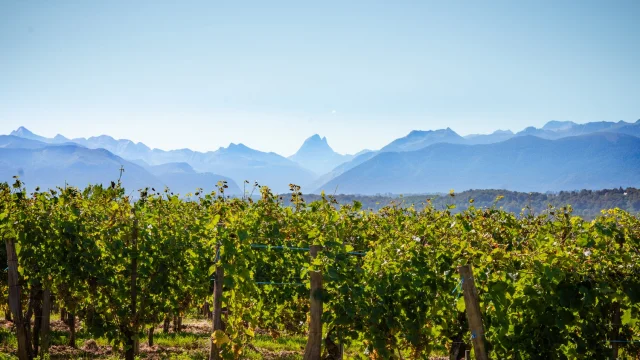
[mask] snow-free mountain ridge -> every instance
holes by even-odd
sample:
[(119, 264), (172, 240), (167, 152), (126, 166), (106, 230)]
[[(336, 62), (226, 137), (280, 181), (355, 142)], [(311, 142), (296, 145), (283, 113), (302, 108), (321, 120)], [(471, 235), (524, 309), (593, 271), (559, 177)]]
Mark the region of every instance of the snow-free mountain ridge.
[(354, 155), (343, 155), (336, 152), (330, 147), (326, 138), (327, 137), (321, 137), (317, 134), (314, 135), (306, 139), (297, 152), (288, 158), (291, 160), (310, 170), (319, 175), (323, 174), (330, 171), (340, 164), (353, 159)]
[(597, 189), (617, 187), (636, 187), (640, 185), (640, 138), (624, 134), (605, 132), (599, 132), (586, 135), (567, 137), (555, 141), (532, 136), (519, 136), (502, 142), (484, 145), (471, 145), (444, 143), (435, 144), (420, 150), (405, 152), (384, 152), (342, 173), (321, 186), (318, 190), (332, 191), (337, 187), (340, 193), (352, 194), (419, 193), (445, 192), (451, 189), (459, 190), (496, 188), (501, 189), (539, 192), (584, 189)]
[[(78, 168), (83, 168), (87, 160), (101, 152), (89, 153), (79, 149), (94, 150), (102, 149), (118, 159), (98, 162), (109, 168), (109, 174), (113, 174), (112, 162), (138, 167), (160, 182), (173, 183), (178, 192), (192, 192), (191, 187), (213, 186), (214, 179), (227, 179), (235, 188), (246, 180), (268, 186), (277, 193), (288, 192), (290, 183), (301, 185), (304, 191), (317, 190), (364, 193), (379, 189), (382, 183), (386, 192), (401, 193), (418, 189), (426, 192), (435, 191), (434, 175), (419, 169), (430, 166), (423, 157), (442, 147), (454, 151), (454, 155), (440, 155), (454, 168), (446, 168), (446, 172), (455, 178), (457, 185), (474, 187), (485, 186), (497, 187), (508, 186), (514, 190), (525, 190), (526, 182), (511, 181), (507, 184), (500, 178), (487, 173), (488, 179), (465, 172), (475, 164), (485, 161), (477, 157), (489, 146), (506, 143), (511, 144), (528, 143), (531, 138), (549, 140), (537, 143), (540, 148), (530, 147), (520, 156), (528, 161), (527, 168), (547, 174), (555, 163), (572, 171), (570, 176), (588, 178), (594, 169), (587, 167), (588, 161), (579, 162), (601, 135), (616, 134), (640, 138), (640, 122), (596, 122), (580, 124), (574, 122), (552, 120), (540, 128), (530, 127), (516, 133), (509, 130), (498, 130), (490, 134), (476, 134), (461, 136), (449, 128), (437, 130), (415, 130), (376, 151), (364, 150), (354, 155), (342, 155), (332, 149), (327, 139), (316, 134), (306, 139), (296, 153), (288, 158), (275, 153), (258, 151), (243, 144), (231, 144), (213, 151), (200, 152), (187, 149), (169, 150), (153, 149), (142, 143), (124, 139), (115, 139), (107, 135), (70, 139), (60, 134), (53, 138), (46, 138), (21, 127), (1, 139), (0, 148), (8, 149), (1, 155), (8, 157), (11, 149), (25, 149), (37, 154), (30, 157), (23, 153), (21, 159), (32, 162), (41, 167), (47, 164), (36, 159), (47, 158), (45, 154), (68, 154), (67, 164), (78, 162)], [(603, 152), (609, 147), (627, 156), (621, 159), (608, 158), (613, 175), (620, 169), (626, 169), (635, 161), (633, 149), (620, 148), (616, 140), (600, 148)], [(564, 174), (552, 172), (549, 178), (539, 177), (537, 186), (541, 188), (556, 189), (580, 185), (578, 180), (559, 180)], [(561, 147), (563, 151), (572, 152), (574, 160), (547, 152), (558, 145), (557, 141), (574, 137), (581, 138), (575, 148)], [(36, 171), (28, 162), (22, 166), (2, 157), (0, 164), (6, 165), (9, 172), (28, 169), (33, 175)], [(593, 188), (611, 185), (602, 177), (591, 177)], [(547, 164), (535, 161), (536, 156), (549, 156), (557, 162)], [(513, 172), (527, 173), (520, 168), (522, 161), (510, 165)], [(65, 152), (52, 147), (71, 146), (75, 152)], [(636, 144), (622, 136), (618, 136), (623, 144)], [(622, 182), (629, 179), (622, 175), (612, 180)], [(388, 180), (394, 176), (403, 178), (405, 182)], [(578, 167), (571, 167), (565, 162), (580, 163)], [(458, 182), (463, 175), (469, 177), (467, 182)], [(53, 159), (51, 164), (61, 165), (59, 159)], [(638, 186), (621, 182), (620, 186)], [(509, 154), (503, 154), (504, 159), (509, 159)], [(363, 173), (367, 174), (367, 178), (360, 178)], [(586, 150), (577, 151), (584, 145)], [(478, 160), (470, 164), (469, 159)]]

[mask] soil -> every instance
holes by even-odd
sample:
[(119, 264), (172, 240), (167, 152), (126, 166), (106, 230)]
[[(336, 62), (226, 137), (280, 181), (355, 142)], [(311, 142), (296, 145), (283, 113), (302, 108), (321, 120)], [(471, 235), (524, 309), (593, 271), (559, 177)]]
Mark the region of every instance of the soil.
[[(112, 346), (108, 345), (104, 346), (98, 345), (95, 340), (91, 339), (85, 341), (79, 348), (75, 348), (65, 345), (52, 345), (50, 348), (50, 359), (88, 358), (98, 358), (113, 355), (114, 351)], [(145, 343), (140, 343), (140, 353), (145, 355), (145, 359), (164, 359), (171, 354), (186, 354), (205, 353), (207, 349), (188, 349), (176, 347), (167, 347), (156, 345), (150, 347)], [(181, 332), (190, 333), (196, 335), (205, 335), (210, 333), (210, 322), (205, 320), (187, 323), (182, 325)], [(300, 354), (300, 352), (294, 351), (272, 351), (265, 349), (257, 348), (252, 345), (248, 345), (248, 348), (260, 354), (264, 359), (271, 360), (280, 359)], [(51, 321), (51, 330), (65, 332), (69, 329), (66, 324), (59, 320)], [(4, 320), (0, 320), (0, 327), (10, 330), (13, 326), (13, 322)], [(11, 349), (0, 346), (0, 353), (15, 353), (15, 349)], [(429, 360), (448, 360), (448, 357), (433, 357)], [(273, 335), (271, 332), (256, 330), (257, 333), (263, 333), (266, 335)], [(163, 331), (161, 326), (155, 328), (155, 332), (159, 333)], [(78, 331), (81, 327), (81, 322), (77, 320), (76, 325)], [(170, 333), (174, 331), (171, 328)]]

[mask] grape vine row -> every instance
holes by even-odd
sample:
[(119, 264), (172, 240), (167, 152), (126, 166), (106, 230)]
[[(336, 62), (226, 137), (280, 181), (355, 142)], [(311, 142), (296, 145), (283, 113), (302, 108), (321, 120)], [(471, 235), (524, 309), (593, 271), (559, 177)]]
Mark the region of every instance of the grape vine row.
[[(262, 186), (259, 199), (228, 198), (222, 182), (213, 194), (194, 193), (182, 198), (165, 190), (143, 189), (133, 198), (117, 183), (27, 193), (19, 179), (12, 185), (0, 184), (0, 235), (7, 246), (0, 254), (4, 263), (15, 251), (17, 268), (10, 262), (0, 289), (2, 305), (13, 296), (6, 279), (14, 269), (18, 277), (18, 306), (11, 304), (18, 329), (25, 327), (26, 339), (20, 357), (32, 358), (38, 354), (36, 333), (26, 319), (41, 305), (44, 290), (55, 294), (55, 302), (81, 320), (90, 333), (104, 337), (125, 349), (127, 359), (134, 357), (136, 345), (148, 327), (212, 302), (213, 285), (211, 278), (219, 267), (224, 269), (223, 295), (224, 331), (212, 337), (225, 359), (239, 358), (258, 330), (304, 334), (308, 329), (310, 272), (323, 273), (323, 331), (327, 353), (335, 342), (362, 348), (362, 358), (389, 359), (400, 353), (426, 359), (435, 352), (454, 354), (469, 347), (470, 340), (457, 266), (472, 264), (484, 322), (486, 345), (491, 357), (504, 359), (571, 358), (610, 359), (613, 350), (629, 357), (640, 354), (640, 219), (618, 209), (607, 210), (591, 222), (572, 215), (570, 207), (548, 209), (544, 214), (504, 212), (497, 204), (489, 209), (473, 208), (454, 214), (450, 208), (439, 210), (429, 206), (421, 210), (390, 205), (375, 212), (364, 210), (358, 202), (340, 207), (328, 196), (307, 204), (294, 185), (291, 206), (284, 206), (281, 198)], [(323, 248), (313, 260), (303, 250), (315, 245)]]

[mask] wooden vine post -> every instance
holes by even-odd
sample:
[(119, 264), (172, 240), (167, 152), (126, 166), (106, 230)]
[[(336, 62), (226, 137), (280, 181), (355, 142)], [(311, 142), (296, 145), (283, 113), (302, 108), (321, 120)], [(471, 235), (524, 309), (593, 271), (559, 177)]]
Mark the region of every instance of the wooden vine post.
[[(223, 331), (222, 320), (222, 300), (223, 292), (224, 270), (220, 263), (218, 263), (216, 267), (214, 282), (213, 301), (212, 331), (212, 336), (210, 340), (210, 351), (209, 360), (217, 360), (221, 359), (220, 355), (220, 351), (212, 339), (217, 330)], [(219, 262), (220, 245), (219, 243), (216, 247), (216, 262)]]
[[(131, 244), (132, 248), (131, 263), (130, 286), (130, 311), (133, 324), (129, 325), (131, 328), (125, 332), (127, 349), (125, 353), (125, 360), (133, 360), (137, 354), (139, 349), (139, 343), (135, 334), (134, 333), (133, 329), (137, 329), (137, 297), (138, 258), (139, 254), (138, 249), (138, 221), (137, 217), (134, 217), (132, 233), (131, 234)], [(74, 323), (75, 314), (70, 314), (70, 324)], [(73, 342), (75, 343), (75, 338)]]
[(31, 358), (31, 345), (28, 336), (27, 328), (23, 317), (22, 310), (21, 299), (18, 270), (18, 261), (15, 246), (15, 241), (12, 237), (6, 240), (6, 247), (8, 267), (9, 302), (11, 312), (13, 316), (14, 323), (17, 331), (18, 349), (18, 356), (19, 360), (27, 360)]
[(51, 301), (51, 292), (48, 287), (43, 290), (42, 311), (42, 326), (40, 334), (41, 338), (40, 354), (43, 359), (49, 350), (50, 340), (50, 327)]
[(612, 348), (612, 359), (617, 360), (619, 355), (619, 342), (618, 344), (621, 322), (620, 303), (616, 301), (612, 305), (613, 316), (612, 323), (612, 331), (611, 338), (613, 341), (611, 342)]
[(154, 326), (152, 325), (148, 330), (148, 345), (149, 347), (153, 347), (154, 345)]
[(478, 360), (488, 360), (488, 358), (485, 347), (484, 327), (483, 326), (478, 294), (475, 285), (471, 265), (459, 266), (458, 271), (461, 277), (462, 287), (466, 310), (467, 317), (469, 325), (475, 358)]
[[(322, 284), (323, 280), (321, 271), (312, 271), (310, 274), (311, 285), (310, 294), (310, 321), (308, 338), (303, 359), (306, 360), (321, 360), (322, 324), (321, 319), (323, 311), (323, 291)], [(322, 247), (319, 245), (314, 245), (310, 247), (310, 253), (311, 261), (313, 261)]]

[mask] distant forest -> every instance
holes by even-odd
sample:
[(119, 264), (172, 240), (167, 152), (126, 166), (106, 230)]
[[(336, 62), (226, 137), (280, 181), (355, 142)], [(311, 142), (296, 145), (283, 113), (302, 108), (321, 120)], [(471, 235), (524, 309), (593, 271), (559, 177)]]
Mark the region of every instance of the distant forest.
[[(454, 212), (463, 211), (472, 205), (479, 209), (494, 206), (510, 212), (517, 213), (533, 211), (536, 215), (548, 209), (549, 204), (555, 207), (571, 205), (573, 209), (573, 214), (588, 219), (592, 219), (599, 215), (602, 209), (619, 208), (634, 214), (640, 214), (640, 190), (636, 188), (617, 189), (568, 191), (563, 191), (556, 193), (530, 193), (501, 190), (470, 190), (451, 194), (415, 195), (400, 196), (396, 195), (377, 195), (373, 196), (340, 194), (334, 196), (339, 204), (350, 204), (354, 201), (359, 201), (364, 209), (376, 210), (391, 204), (396, 204), (406, 207), (414, 206), (418, 209), (423, 209), (429, 199), (434, 208), (442, 209), (455, 204)], [(321, 196), (313, 194), (306, 194), (302, 196), (306, 202), (318, 200)], [(288, 205), (291, 200), (290, 194), (282, 194), (283, 200)], [(501, 196), (500, 200), (496, 200)], [(473, 203), (469, 202), (473, 199)]]

